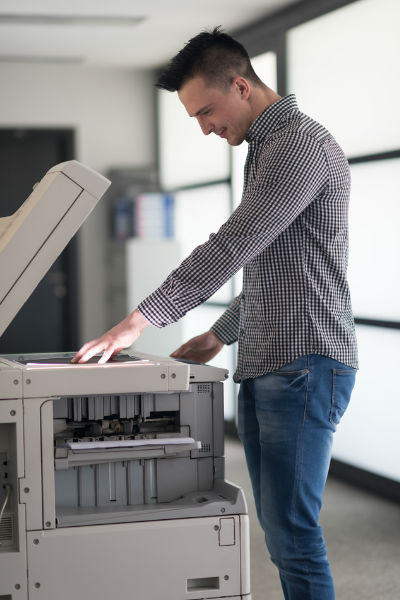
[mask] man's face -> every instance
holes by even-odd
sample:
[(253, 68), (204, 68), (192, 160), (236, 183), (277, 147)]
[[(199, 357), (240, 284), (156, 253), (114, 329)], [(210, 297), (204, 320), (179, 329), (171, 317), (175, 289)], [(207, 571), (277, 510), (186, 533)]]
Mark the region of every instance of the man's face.
[(227, 140), (230, 145), (235, 146), (241, 144), (246, 137), (252, 121), (248, 100), (248, 93), (247, 82), (241, 78), (236, 78), (228, 91), (217, 87), (208, 87), (201, 76), (196, 76), (185, 83), (178, 92), (179, 98), (190, 116), (197, 119), (204, 135), (213, 133)]

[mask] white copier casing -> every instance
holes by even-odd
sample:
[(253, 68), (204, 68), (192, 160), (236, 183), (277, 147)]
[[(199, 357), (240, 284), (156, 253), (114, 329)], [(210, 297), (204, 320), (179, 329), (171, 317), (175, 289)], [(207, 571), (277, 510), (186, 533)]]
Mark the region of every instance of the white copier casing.
[[(71, 354), (0, 356), (0, 600), (106, 600), (110, 598), (140, 600), (251, 599), (249, 580), (249, 530), (246, 504), (242, 490), (224, 479), (223, 381), (228, 373), (223, 369), (132, 352), (102, 366), (93, 361), (83, 365), (70, 364)], [(110, 181), (74, 160), (53, 167), (35, 187), (31, 195), (14, 215), (0, 220), (0, 336), (108, 187)]]

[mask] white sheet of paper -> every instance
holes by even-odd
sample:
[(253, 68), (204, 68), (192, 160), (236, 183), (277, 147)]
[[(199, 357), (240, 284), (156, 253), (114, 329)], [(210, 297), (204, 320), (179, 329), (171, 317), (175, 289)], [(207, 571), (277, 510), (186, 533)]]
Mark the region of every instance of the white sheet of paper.
[(144, 446), (159, 446), (164, 445), (187, 444), (191, 444), (195, 443), (195, 439), (188, 437), (181, 437), (177, 438), (148, 439), (126, 440), (115, 440), (105, 441), (83, 442), (68, 442), (66, 446), (73, 450), (86, 450), (91, 449), (114, 448), (124, 448)]

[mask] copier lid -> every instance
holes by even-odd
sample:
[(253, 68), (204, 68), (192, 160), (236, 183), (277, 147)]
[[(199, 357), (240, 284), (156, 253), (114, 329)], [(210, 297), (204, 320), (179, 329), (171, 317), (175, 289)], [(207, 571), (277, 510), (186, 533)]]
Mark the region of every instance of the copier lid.
[(53, 166), (35, 186), (31, 194), (14, 214), (0, 219), (0, 336), (5, 330), (59, 255), (82, 224), (112, 182), (78, 161), (73, 160)]

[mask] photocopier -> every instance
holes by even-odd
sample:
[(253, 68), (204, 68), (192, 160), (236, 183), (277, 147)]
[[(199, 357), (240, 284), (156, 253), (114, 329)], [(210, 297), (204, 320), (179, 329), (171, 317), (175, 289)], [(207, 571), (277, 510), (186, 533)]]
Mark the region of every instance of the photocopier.
[[(246, 502), (241, 488), (224, 479), (223, 382), (228, 373), (224, 369), (129, 351), (106, 363), (71, 364), (72, 353), (0, 355), (0, 600), (189, 600), (199, 599), (250, 600), (249, 553), (249, 528)], [(0, 336), (10, 323), (48, 269), (108, 188), (110, 181), (75, 160), (51, 168), (16, 213), (0, 220)]]

